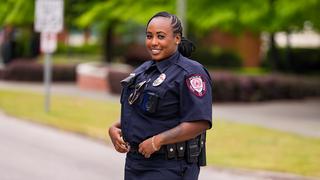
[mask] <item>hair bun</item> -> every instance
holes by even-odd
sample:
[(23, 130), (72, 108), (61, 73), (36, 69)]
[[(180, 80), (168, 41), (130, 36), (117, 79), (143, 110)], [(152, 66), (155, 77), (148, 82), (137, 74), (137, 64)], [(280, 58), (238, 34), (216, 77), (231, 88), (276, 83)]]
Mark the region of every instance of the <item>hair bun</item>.
[(195, 46), (192, 41), (189, 40), (184, 37), (182, 37), (181, 41), (178, 47), (178, 50), (182, 55), (186, 57), (190, 57), (193, 51), (194, 52), (195, 50)]

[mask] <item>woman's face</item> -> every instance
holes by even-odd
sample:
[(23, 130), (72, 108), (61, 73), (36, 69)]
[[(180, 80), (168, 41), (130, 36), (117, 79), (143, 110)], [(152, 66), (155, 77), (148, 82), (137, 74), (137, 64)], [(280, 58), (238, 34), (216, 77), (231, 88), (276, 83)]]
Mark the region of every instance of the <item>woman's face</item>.
[(168, 57), (174, 53), (177, 49), (178, 45), (180, 42), (180, 36), (176, 34), (174, 34), (172, 28), (171, 24), (171, 20), (170, 18), (162, 17), (157, 17), (153, 19), (152, 19), (149, 24), (147, 28), (146, 37), (146, 41), (145, 41), (147, 49), (151, 56), (153, 60), (159, 61), (164, 59)]

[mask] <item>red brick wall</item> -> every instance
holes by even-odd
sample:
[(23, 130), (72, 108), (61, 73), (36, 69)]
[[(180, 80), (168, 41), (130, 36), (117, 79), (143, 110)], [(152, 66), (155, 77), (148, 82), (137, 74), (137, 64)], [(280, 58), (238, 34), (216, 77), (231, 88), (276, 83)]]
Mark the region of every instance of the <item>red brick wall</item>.
[(233, 50), (238, 53), (243, 60), (243, 65), (246, 67), (258, 67), (260, 64), (260, 54), (261, 49), (260, 48), (262, 43), (259, 34), (255, 34), (248, 31), (245, 32), (239, 35), (235, 35), (217, 30), (213, 30), (212, 32), (206, 40), (206, 44), (223, 48)]

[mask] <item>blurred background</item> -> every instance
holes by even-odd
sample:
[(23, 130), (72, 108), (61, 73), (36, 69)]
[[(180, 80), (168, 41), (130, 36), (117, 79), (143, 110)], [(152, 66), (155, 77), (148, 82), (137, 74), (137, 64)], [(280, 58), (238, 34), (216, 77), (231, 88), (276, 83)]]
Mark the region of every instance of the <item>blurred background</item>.
[[(119, 81), (130, 74), (133, 69), (143, 62), (150, 59), (144, 45), (146, 24), (150, 17), (160, 11), (167, 11), (178, 15), (183, 23), (185, 36), (196, 44), (196, 50), (191, 58), (200, 62), (207, 68), (213, 78), (213, 101), (219, 111), (214, 117), (216, 124), (215, 131), (208, 135), (208, 163), (213, 166), (265, 170), (294, 173), (301, 175), (320, 177), (320, 135), (311, 136), (302, 133), (288, 132), (280, 128), (262, 129), (254, 123), (256, 119), (234, 123), (238, 116), (258, 110), (253, 108), (265, 103), (283, 101), (287, 102), (286, 110), (282, 110), (277, 103), (270, 105), (278, 111), (287, 113), (289, 120), (292, 115), (303, 120), (306, 116), (293, 114), (304, 106), (315, 110), (311, 112), (305, 111), (306, 115), (312, 114), (313, 125), (320, 133), (318, 110), (320, 91), (320, 0), (249, 0), (245, 1), (235, 0), (231, 1), (213, 0), (142, 0), (138, 1), (128, 0), (64, 0), (64, 30), (58, 34), (58, 45), (52, 59), (52, 71), (53, 89), (61, 94), (53, 94), (51, 112), (45, 113), (42, 108), (42, 98), (39, 88), (43, 79), (43, 69), (44, 55), (40, 51), (40, 33), (34, 31), (35, 0), (1, 0), (0, 7), (0, 110), (14, 116), (90, 136), (99, 139), (105, 139), (105, 128), (120, 116), (118, 100), (121, 89)], [(261, 112), (261, 118), (273, 114), (278, 119), (284, 117), (276, 116), (275, 111)], [(265, 156), (265, 148), (272, 152), (268, 160)], [(248, 107), (245, 111), (236, 111), (234, 104), (241, 108)], [(317, 101), (307, 106), (303, 103), (311, 99)], [(302, 103), (293, 107), (297, 101)], [(298, 147), (310, 147), (302, 150)], [(253, 118), (245, 115), (244, 119)], [(233, 116), (224, 115), (236, 113)], [(274, 126), (284, 126), (280, 123)]]

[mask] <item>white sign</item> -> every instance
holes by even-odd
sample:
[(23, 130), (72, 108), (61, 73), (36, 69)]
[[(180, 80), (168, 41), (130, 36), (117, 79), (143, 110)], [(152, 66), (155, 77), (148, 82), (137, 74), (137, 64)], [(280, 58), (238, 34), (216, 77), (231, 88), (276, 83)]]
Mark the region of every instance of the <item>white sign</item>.
[(35, 30), (38, 32), (50, 32), (57, 33), (63, 30), (63, 0), (36, 0), (35, 25)]
[(46, 53), (52, 53), (56, 50), (57, 46), (57, 37), (56, 33), (54, 33), (42, 32), (41, 35), (41, 39), (40, 44), (41, 48), (41, 52)]

